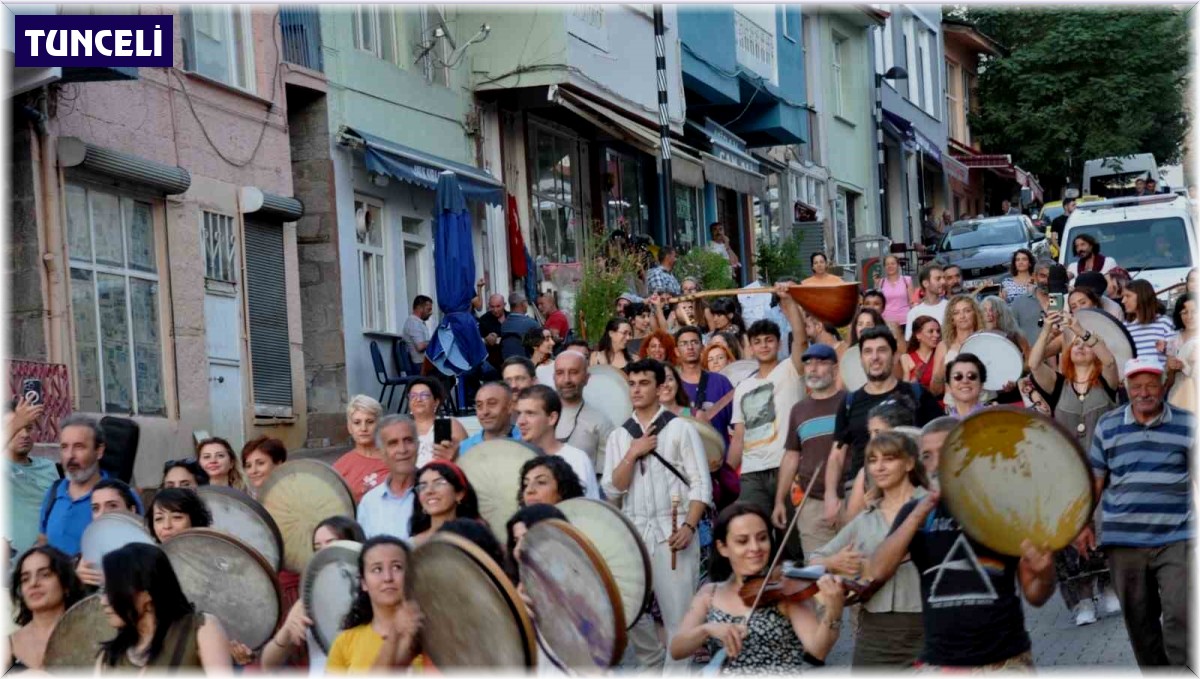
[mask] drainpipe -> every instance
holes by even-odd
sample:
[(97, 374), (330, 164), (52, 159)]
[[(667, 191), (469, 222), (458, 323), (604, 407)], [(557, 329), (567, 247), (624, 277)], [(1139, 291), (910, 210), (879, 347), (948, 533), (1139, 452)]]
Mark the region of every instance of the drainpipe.
[(44, 86), (38, 110), (33, 113), (39, 144), (41, 178), (40, 185), (42, 210), (41, 237), (44, 248), (42, 255), (45, 277), (44, 299), (47, 303), (47, 320), (44, 324), (47, 347), (47, 361), (51, 363), (67, 363), (63, 347), (64, 330), (63, 325), (66, 312), (64, 300), (66, 286), (62, 264), (62, 254), (63, 250), (60, 197), (55, 138), (47, 129), (48, 113), (49, 88)]

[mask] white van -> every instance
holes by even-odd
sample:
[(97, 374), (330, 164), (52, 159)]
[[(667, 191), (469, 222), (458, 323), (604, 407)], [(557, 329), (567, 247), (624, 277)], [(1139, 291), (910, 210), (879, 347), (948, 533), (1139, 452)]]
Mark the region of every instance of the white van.
[(1188, 198), (1175, 194), (1158, 194), (1139, 198), (1130, 197), (1079, 204), (1066, 223), (1059, 258), (1063, 266), (1075, 261), (1073, 242), (1079, 234), (1090, 234), (1099, 242), (1101, 254), (1112, 259), (1133, 277), (1148, 280), (1158, 292), (1184, 281), (1188, 272), (1195, 264), (1196, 235), (1192, 209)]
[(1082, 183), (1083, 195), (1094, 195), (1106, 198), (1115, 198), (1131, 195), (1135, 192), (1135, 183), (1137, 179), (1151, 178), (1160, 182), (1159, 169), (1153, 154), (1143, 153), (1124, 156), (1087, 160), (1084, 165)]

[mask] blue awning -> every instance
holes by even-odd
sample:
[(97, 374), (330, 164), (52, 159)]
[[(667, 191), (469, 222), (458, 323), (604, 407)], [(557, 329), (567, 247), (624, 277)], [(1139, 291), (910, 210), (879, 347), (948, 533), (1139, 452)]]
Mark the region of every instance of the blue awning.
[(926, 136), (908, 120), (890, 111), (884, 110), (884, 130), (898, 138), (911, 142), (912, 146), (937, 163), (941, 165), (941, 151), (938, 144)]
[(495, 205), (501, 204), (504, 193), (503, 184), (484, 170), (446, 159), (348, 127), (344, 125), (338, 132), (339, 143), (362, 148), (368, 171), (386, 176), (433, 191), (437, 189), (439, 176), (442, 171), (453, 171), (458, 177), (463, 195), (469, 200), (476, 200)]

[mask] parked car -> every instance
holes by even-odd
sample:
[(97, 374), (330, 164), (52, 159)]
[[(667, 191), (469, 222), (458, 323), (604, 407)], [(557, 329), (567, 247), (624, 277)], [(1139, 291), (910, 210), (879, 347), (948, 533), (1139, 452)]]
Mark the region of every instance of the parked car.
[(962, 270), (963, 288), (969, 290), (996, 284), (1008, 273), (1012, 255), (1017, 249), (1026, 248), (1032, 251), (1035, 259), (1049, 256), (1048, 244), (1044, 232), (1037, 231), (1029, 217), (1022, 215), (1011, 215), (977, 219), (961, 220), (950, 225), (936, 244), (935, 251), (935, 262), (944, 265), (955, 264)]
[(1188, 272), (1195, 264), (1193, 253), (1196, 244), (1195, 225), (1189, 199), (1176, 194), (1158, 194), (1152, 196), (1119, 198), (1080, 205), (1066, 222), (1059, 260), (1065, 265), (1075, 260), (1073, 241), (1079, 234), (1089, 234), (1097, 240), (1102, 254), (1113, 259), (1133, 277), (1147, 280), (1160, 292), (1184, 281)]

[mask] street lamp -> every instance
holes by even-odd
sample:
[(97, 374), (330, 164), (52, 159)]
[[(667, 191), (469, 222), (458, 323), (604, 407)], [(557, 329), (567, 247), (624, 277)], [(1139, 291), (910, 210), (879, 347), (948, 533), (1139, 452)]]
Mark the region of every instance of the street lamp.
[(879, 193), (881, 224), (881, 235), (885, 235), (888, 228), (888, 214), (887, 201), (885, 196), (886, 178), (886, 171), (883, 134), (883, 126), (882, 87), (884, 79), (894, 81), (908, 79), (908, 73), (903, 67), (893, 66), (884, 73), (875, 73), (875, 114), (877, 145), (877, 156), (879, 180)]

